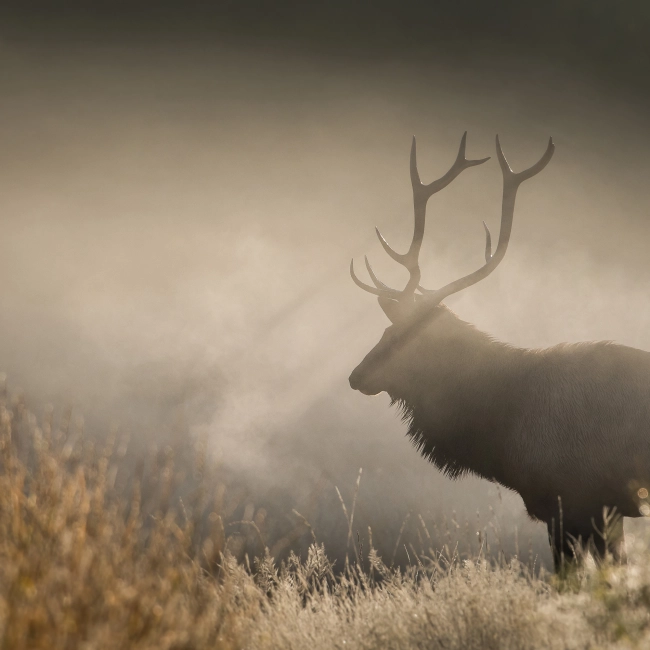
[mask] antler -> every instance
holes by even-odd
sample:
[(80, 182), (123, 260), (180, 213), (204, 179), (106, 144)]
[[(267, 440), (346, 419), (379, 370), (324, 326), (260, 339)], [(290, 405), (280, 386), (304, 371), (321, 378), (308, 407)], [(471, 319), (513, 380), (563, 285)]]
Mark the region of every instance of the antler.
[[(491, 273), (498, 265), (505, 255), (511, 234), (516, 194), (520, 184), (543, 170), (550, 160), (555, 148), (551, 137), (544, 155), (538, 162), (529, 168), (518, 173), (512, 171), (504, 155), (497, 135), (496, 139), (497, 155), (503, 176), (503, 191), (501, 224), (497, 249), (493, 255), (491, 251), (491, 236), (487, 225), (483, 222), (486, 234), (485, 263), (481, 268), (466, 276), (452, 282), (437, 290), (428, 290), (420, 286), (420, 271), (418, 259), (424, 232), (427, 202), (430, 197), (453, 181), (464, 169), (484, 163), (490, 159), (470, 160), (465, 159), (466, 131), (462, 138), (457, 158), (450, 170), (441, 178), (427, 185), (421, 184), (416, 161), (416, 143), (414, 137), (411, 150), (410, 169), (413, 189), (415, 222), (413, 238), (407, 254), (399, 254), (390, 247), (376, 228), (377, 235), (386, 252), (396, 261), (406, 267), (410, 275), (408, 283), (402, 291), (392, 289), (379, 280), (374, 273), (366, 256), (365, 263), (374, 287), (366, 284), (359, 280), (354, 271), (353, 259), (350, 266), (350, 271), (353, 281), (364, 290), (379, 296), (402, 301), (422, 297), (433, 304), (437, 304), (448, 296), (476, 283)], [(419, 296), (415, 294), (416, 289), (420, 292)]]
[(470, 274), (454, 281), (437, 290), (428, 290), (418, 286), (418, 290), (429, 300), (437, 304), (450, 295), (470, 286), (487, 277), (499, 264), (505, 255), (510, 238), (513, 220), (516, 194), (521, 183), (531, 178), (543, 170), (552, 158), (555, 148), (552, 138), (549, 138), (547, 149), (539, 161), (529, 168), (518, 173), (513, 172), (504, 155), (497, 134), (496, 141), (497, 155), (503, 176), (503, 186), (502, 213), (498, 244), (495, 253), (491, 255), (491, 241), (490, 232), (487, 226), (483, 221), (486, 233), (485, 263), (482, 267)]
[(462, 137), (457, 157), (449, 171), (439, 179), (427, 185), (422, 184), (417, 167), (416, 150), (416, 140), (413, 136), (410, 158), (410, 172), (413, 191), (414, 211), (414, 231), (412, 241), (407, 253), (401, 254), (392, 249), (377, 228), (376, 233), (385, 251), (396, 261), (401, 264), (409, 271), (410, 277), (406, 287), (401, 291), (392, 289), (379, 280), (374, 273), (366, 256), (365, 261), (367, 269), (375, 287), (366, 284), (359, 280), (354, 271), (354, 260), (351, 261), (350, 272), (353, 280), (360, 288), (379, 296), (402, 300), (414, 296), (419, 285), (421, 273), (418, 259), (424, 233), (427, 201), (430, 197), (450, 184), (463, 170), (486, 162), (490, 157), (478, 160), (466, 160), (465, 155), (467, 131)]

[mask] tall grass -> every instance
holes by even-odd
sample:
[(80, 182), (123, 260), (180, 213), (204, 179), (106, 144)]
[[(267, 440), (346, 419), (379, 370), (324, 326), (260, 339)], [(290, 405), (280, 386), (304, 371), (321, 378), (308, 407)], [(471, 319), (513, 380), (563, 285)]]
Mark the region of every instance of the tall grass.
[[(273, 540), (265, 513), (246, 506), (244, 519), (228, 521), (234, 498), (223, 483), (212, 479), (203, 446), (191, 447), (193, 471), (179, 471), (175, 464), (183, 449), (169, 447), (143, 462), (130, 462), (128, 447), (116, 434), (101, 441), (89, 437), (65, 414), (55, 423), (50, 410), (39, 421), (20, 400), (5, 401), (0, 407), (0, 643), (5, 649), (92, 649), (307, 648), (311, 650), (337, 648), (580, 648), (649, 646), (650, 642), (650, 553), (635, 546), (630, 549), (628, 566), (586, 564), (563, 580), (533, 572), (516, 559), (491, 562), (480, 552), (469, 559), (450, 549), (413, 551), (411, 566), (405, 572), (390, 567), (390, 558), (380, 558), (369, 535), (358, 536), (354, 526), (355, 496), (350, 504), (340, 499), (348, 524), (348, 561), (336, 570), (322, 546), (313, 541), (304, 559), (291, 552), (276, 560), (293, 542), (285, 535)], [(294, 535), (312, 537), (309, 522), (297, 513)]]

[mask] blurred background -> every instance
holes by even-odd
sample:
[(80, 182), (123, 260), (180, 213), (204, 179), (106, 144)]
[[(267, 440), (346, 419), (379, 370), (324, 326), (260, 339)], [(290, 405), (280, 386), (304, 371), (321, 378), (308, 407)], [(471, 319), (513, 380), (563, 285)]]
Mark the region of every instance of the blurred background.
[[(292, 508), (304, 515), (332, 556), (344, 554), (349, 530), (335, 486), (350, 509), (359, 469), (363, 468), (353, 528), (362, 544), (371, 525), (376, 547), (402, 564), (410, 560), (400, 539), (420, 534), (418, 514), (447, 541), (489, 530), (510, 553), (522, 548), (548, 563), (545, 526), (528, 520), (519, 497), (478, 479), (447, 480), (416, 454), (385, 394), (371, 399), (349, 389), (347, 376), (380, 337), (388, 323), (372, 297), (356, 288), (348, 275), (349, 260), (368, 254), (381, 278), (395, 287), (405, 282), (404, 271), (385, 256), (374, 235), (375, 224), (398, 251), (407, 248), (413, 225), (408, 160), (411, 135), (417, 135), (420, 172), (425, 183), (444, 174), (454, 160), (462, 132), (469, 131), (467, 157), (493, 156), (496, 132), (515, 171), (539, 159), (550, 134), (558, 147), (550, 166), (519, 191), (512, 241), (504, 263), (487, 280), (446, 301), (461, 318), (516, 346), (545, 346), (564, 341), (607, 339), (650, 350), (650, 201), (648, 147), (650, 140), (650, 8), (640, 0), (492, 2), (280, 2), (3, 4), (0, 13), (0, 368), (37, 413), (48, 403), (84, 415), (86, 431), (126, 430), (143, 446), (163, 446), (173, 438), (202, 439), (242, 494), (240, 519), (261, 503), (291, 524)], [(494, 161), (465, 173), (429, 203), (427, 234), (421, 258), (425, 286), (439, 286), (483, 263), (483, 220), (498, 233), (502, 174)]]

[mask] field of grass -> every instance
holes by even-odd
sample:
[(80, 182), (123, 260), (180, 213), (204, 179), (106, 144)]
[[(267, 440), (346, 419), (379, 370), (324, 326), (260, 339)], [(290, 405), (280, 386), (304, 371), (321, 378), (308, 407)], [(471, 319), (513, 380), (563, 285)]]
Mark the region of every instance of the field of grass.
[[(245, 506), (243, 518), (233, 521), (237, 499), (211, 469), (203, 445), (168, 446), (140, 461), (121, 436), (91, 437), (65, 413), (55, 419), (51, 410), (36, 418), (21, 400), (4, 396), (0, 406), (0, 637), (2, 649), (95, 649), (304, 648), (428, 648), (461, 649), (650, 647), (650, 553), (638, 539), (629, 549), (628, 565), (596, 567), (589, 561), (562, 581), (515, 559), (490, 560), (480, 551), (472, 557), (444, 547), (413, 551), (409, 569), (390, 568), (390, 559), (379, 557), (369, 531), (358, 537), (354, 525), (354, 504), (341, 502), (349, 522), (348, 561), (334, 567), (305, 519), (295, 513), (296, 528), (273, 535), (268, 513)], [(302, 558), (290, 551), (298, 538), (312, 539)]]

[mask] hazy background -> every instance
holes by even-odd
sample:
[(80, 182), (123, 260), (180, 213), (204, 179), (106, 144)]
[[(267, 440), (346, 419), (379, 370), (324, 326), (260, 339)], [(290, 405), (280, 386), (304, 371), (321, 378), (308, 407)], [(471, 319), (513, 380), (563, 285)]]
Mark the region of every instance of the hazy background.
[[(356, 288), (348, 276), (349, 259), (368, 255), (384, 281), (398, 286), (406, 280), (376, 242), (375, 224), (398, 251), (407, 248), (413, 225), (407, 157), (412, 133), (418, 136), (420, 170), (425, 183), (443, 174), (453, 162), (462, 132), (468, 130), (468, 157), (493, 155), (496, 132), (515, 171), (539, 159), (551, 134), (558, 149), (549, 167), (520, 189), (512, 241), (504, 264), (487, 280), (446, 302), (463, 318), (509, 343), (526, 346), (605, 338), (650, 350), (650, 196), (649, 12), (642, 2), (465, 2), (450, 3), (279, 3), (34, 5), (0, 9), (0, 365), (13, 389), (23, 387), (32, 406), (71, 404), (86, 416), (87, 428), (104, 431), (116, 422), (142, 440), (162, 441), (179, 429), (205, 433), (229, 470), (258, 495), (275, 495), (310, 516), (318, 537), (335, 549), (347, 529), (333, 485), (350, 500), (359, 466), (364, 468), (359, 499), (359, 521), (393, 544), (407, 512), (435, 519), (494, 521), (532, 542), (547, 560), (544, 526), (527, 521), (521, 500), (477, 479), (449, 482), (416, 455), (385, 395), (370, 399), (349, 389), (348, 374), (379, 338), (387, 322), (372, 297)], [(502, 180), (495, 160), (467, 172), (430, 202), (427, 236), (421, 260), (425, 285), (438, 286), (481, 265), (483, 253), (483, 218), (497, 234)]]

